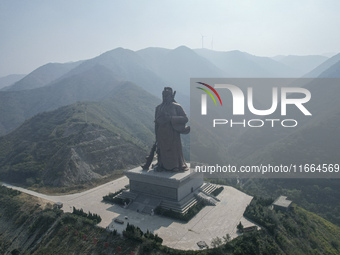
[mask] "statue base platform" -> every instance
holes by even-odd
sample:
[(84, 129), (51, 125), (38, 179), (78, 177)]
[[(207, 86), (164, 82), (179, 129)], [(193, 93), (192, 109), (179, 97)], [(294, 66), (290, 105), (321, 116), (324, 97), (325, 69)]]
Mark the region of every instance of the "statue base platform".
[(197, 200), (195, 196), (203, 185), (203, 175), (194, 171), (193, 169), (181, 172), (176, 172), (164, 171), (160, 172), (153, 169), (149, 170), (142, 170), (142, 168), (137, 168), (125, 172), (125, 174), (129, 180), (130, 191), (126, 191), (121, 194), (121, 197), (129, 198), (133, 202), (129, 205), (129, 209), (135, 210), (146, 213), (151, 213), (158, 206), (178, 212), (184, 213), (193, 205), (197, 203)]

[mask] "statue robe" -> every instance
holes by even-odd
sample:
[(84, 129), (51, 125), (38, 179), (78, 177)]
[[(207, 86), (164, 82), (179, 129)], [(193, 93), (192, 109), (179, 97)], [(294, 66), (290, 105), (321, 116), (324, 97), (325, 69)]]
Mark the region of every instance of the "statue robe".
[(188, 169), (183, 156), (180, 134), (186, 134), (190, 132), (190, 128), (184, 125), (189, 121), (182, 107), (178, 103), (174, 102), (169, 102), (167, 103), (162, 103), (156, 107), (155, 118), (155, 129), (157, 145), (158, 161), (158, 167), (160, 170), (179, 171)]

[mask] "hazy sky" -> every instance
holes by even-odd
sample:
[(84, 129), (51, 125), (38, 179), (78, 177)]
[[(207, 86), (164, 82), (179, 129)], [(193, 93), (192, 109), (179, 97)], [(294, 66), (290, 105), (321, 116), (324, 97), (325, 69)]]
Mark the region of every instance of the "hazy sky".
[(220, 51), (239, 50), (261, 56), (322, 54), (331, 52), (336, 53), (340, 52), (340, 0), (211, 0), (207, 1), (191, 0), (69, 0), (0, 0), (0, 76), (16, 73), (28, 73), (47, 62), (65, 62), (91, 58), (109, 50), (119, 47), (135, 50), (151, 47), (175, 48), (183, 44), (193, 49), (202, 47), (202, 35), (204, 35), (204, 47)]

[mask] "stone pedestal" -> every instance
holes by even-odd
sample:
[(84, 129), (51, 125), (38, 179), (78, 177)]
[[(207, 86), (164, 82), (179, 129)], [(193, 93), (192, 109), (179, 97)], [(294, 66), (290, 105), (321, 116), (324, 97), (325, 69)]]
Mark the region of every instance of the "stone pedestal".
[(130, 191), (136, 193), (140, 193), (158, 197), (178, 202), (198, 189), (203, 183), (203, 179), (201, 175), (192, 171), (178, 172), (170, 172), (168, 171), (158, 172), (154, 170), (150, 170), (134, 169), (135, 170), (126, 171), (125, 174), (129, 179), (130, 185)]
[(166, 171), (158, 172), (154, 170), (144, 170), (140, 169), (133, 169), (125, 172), (125, 174), (129, 179), (130, 188), (129, 193), (131, 193), (126, 195), (131, 197), (131, 194), (134, 194), (135, 198), (130, 208), (143, 211), (143, 208), (148, 208), (148, 211), (158, 206), (159, 206), (181, 212), (186, 211), (192, 205), (196, 203), (195, 195), (203, 185), (203, 177), (201, 173), (194, 172), (193, 169), (183, 172), (172, 172)]

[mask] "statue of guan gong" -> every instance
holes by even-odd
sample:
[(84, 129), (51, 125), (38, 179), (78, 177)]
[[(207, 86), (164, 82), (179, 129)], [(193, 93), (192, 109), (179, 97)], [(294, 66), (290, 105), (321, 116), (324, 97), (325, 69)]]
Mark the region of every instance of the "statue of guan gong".
[(183, 156), (180, 134), (188, 134), (190, 131), (190, 127), (186, 125), (188, 119), (182, 107), (174, 99), (176, 92), (173, 92), (172, 87), (165, 87), (162, 93), (163, 102), (156, 107), (155, 116), (155, 129), (156, 141), (151, 150), (150, 154), (147, 158), (147, 162), (141, 167), (145, 170), (148, 170), (153, 159), (155, 151), (157, 152), (158, 160), (157, 164), (155, 166), (155, 171), (161, 171), (165, 170), (170, 171), (184, 171), (189, 170)]

